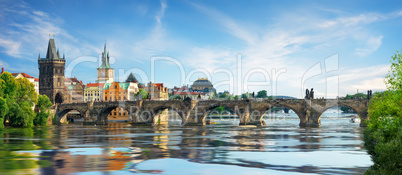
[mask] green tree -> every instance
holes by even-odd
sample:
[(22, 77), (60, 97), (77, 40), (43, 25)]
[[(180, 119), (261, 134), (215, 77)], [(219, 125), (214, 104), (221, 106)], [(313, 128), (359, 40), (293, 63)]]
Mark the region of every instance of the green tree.
[(221, 93), (223, 94), (219, 95), (219, 99), (227, 99), (228, 97), (229, 96), (225, 93)]
[(242, 99), (247, 99), (248, 97), (247, 98), (247, 93), (243, 93), (241, 96)]
[(266, 90), (262, 90), (258, 92), (256, 97), (259, 98), (266, 98), (267, 96), (267, 91)]
[(402, 88), (402, 54), (398, 51), (396, 51), (395, 55), (391, 57), (391, 67), (390, 71), (386, 76), (386, 83), (389, 90), (401, 90)]
[[(0, 75), (0, 80), (1, 78), (4, 82), (5, 83), (1, 83), (3, 87), (1, 88), (3, 89), (2, 92), (4, 96), (2, 96), (7, 98), (6, 96), (10, 97), (14, 97), (17, 91), (18, 86), (18, 82), (17, 82), (12, 74), (8, 72), (4, 72), (4, 73)], [(4, 90), (3, 88), (4, 86)]]
[(346, 97), (342, 98), (345, 99), (362, 99), (363, 97), (363, 99), (367, 98), (367, 95), (362, 93), (357, 93), (353, 95), (351, 95), (347, 94)]
[(32, 107), (37, 101), (37, 93), (35, 92), (34, 85), (33, 83), (29, 82), (29, 80), (25, 78), (19, 78), (17, 79), (16, 80), (18, 85), (18, 90), (16, 93), (15, 98), (17, 103), (26, 102), (28, 102), (31, 106)]
[(47, 111), (52, 105), (52, 104), (49, 98), (45, 95), (40, 95), (39, 94), (37, 103), (35, 107), (37, 110), (38, 111)]
[(37, 102), (37, 95), (34, 89), (34, 85), (28, 79), (24, 78), (20, 78), (16, 79), (8, 72), (4, 72), (4, 73), (0, 75), (0, 87), (2, 87), (1, 94), (0, 95), (3, 100), (0, 102), (3, 107), (7, 105), (8, 111), (2, 109), (2, 117), (0, 117), (2, 121), (0, 121), (3, 124), (7, 119), (11, 126), (22, 127), (32, 127), (36, 114), (32, 108)]
[(45, 95), (39, 95), (37, 104), (35, 106), (35, 111), (37, 112), (36, 116), (34, 120), (34, 125), (40, 125), (44, 126), (47, 125), (47, 121), (49, 117), (50, 113), (50, 111), (49, 110), (52, 105), (52, 104), (49, 98)]
[(239, 100), (240, 98), (240, 96), (239, 95), (235, 95), (234, 98), (235, 100)]
[(182, 100), (182, 98), (178, 95), (173, 98), (174, 99)]
[(3, 129), (4, 127), (4, 118), (5, 116), (8, 112), (8, 107), (5, 99), (1, 97), (0, 98), (0, 129)]
[(364, 132), (364, 144), (374, 163), (364, 174), (402, 174), (402, 154), (400, 150), (402, 150), (402, 82), (402, 55), (398, 52), (391, 58), (391, 69), (386, 77), (387, 91), (380, 93), (375, 93), (371, 99), (368, 111), (370, 118), (368, 125)]
[(6, 87), (5, 81), (4, 80), (0, 78), (0, 97), (4, 97), (4, 90)]
[(139, 93), (138, 91), (135, 96), (137, 97), (141, 97), (143, 99), (147, 99), (148, 95), (148, 93), (143, 89), (139, 89)]

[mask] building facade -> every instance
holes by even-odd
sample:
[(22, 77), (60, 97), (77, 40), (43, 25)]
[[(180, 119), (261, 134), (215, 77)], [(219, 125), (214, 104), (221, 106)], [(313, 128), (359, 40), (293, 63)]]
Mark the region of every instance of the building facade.
[(84, 102), (94, 102), (103, 101), (103, 88), (104, 84), (102, 83), (89, 83), (85, 86), (84, 91)]
[(84, 91), (85, 85), (80, 84), (76, 84), (74, 85), (70, 85), (66, 86), (66, 91), (68, 95), (68, 96), (65, 97), (65, 102), (74, 103), (79, 103), (84, 102)]
[[(127, 99), (127, 93), (125, 88), (129, 87), (117, 82), (112, 82), (114, 83), (106, 83), (104, 87), (103, 92), (104, 101), (126, 101)], [(128, 112), (123, 109), (118, 107), (110, 112), (108, 116), (108, 119), (120, 119), (124, 120), (128, 119)]]
[(49, 39), (49, 42), (46, 57), (44, 58), (38, 57), (39, 73), (39, 93), (48, 96), (50, 100), (53, 104), (56, 103), (63, 103), (65, 95), (66, 95), (64, 83), (65, 60), (65, 56), (61, 57), (60, 56), (59, 52), (56, 48), (54, 39)]
[(155, 83), (149, 82), (145, 88), (148, 94), (148, 99), (153, 100), (168, 100), (168, 89), (162, 85), (164, 84), (162, 83)]

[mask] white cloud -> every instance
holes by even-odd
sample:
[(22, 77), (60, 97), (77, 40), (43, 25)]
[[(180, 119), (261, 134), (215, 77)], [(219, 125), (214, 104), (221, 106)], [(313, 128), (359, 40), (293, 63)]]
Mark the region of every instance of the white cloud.
[(17, 42), (12, 40), (3, 39), (2, 35), (1, 37), (0, 35), (0, 47), (3, 47), (5, 49), (5, 53), (11, 56), (16, 56), (18, 57), (20, 55), (19, 51), (21, 44), (21, 42)]
[(365, 47), (361, 48), (356, 48), (355, 51), (357, 55), (363, 57), (370, 54), (378, 49), (382, 44), (382, 42), (383, 36), (379, 36), (375, 37), (369, 37), (365, 42)]
[(203, 6), (198, 4), (192, 3), (192, 5), (201, 11), (209, 16), (218, 23), (226, 28), (229, 33), (245, 41), (249, 44), (256, 44), (257, 36), (256, 36), (249, 31), (241, 27), (236, 21), (229, 17), (214, 9)]
[[(256, 68), (262, 68), (272, 75), (272, 71), (281, 69), (286, 70), (277, 80), (279, 93), (299, 94), (301, 86), (301, 79), (304, 72), (314, 63), (325, 61), (306, 57), (305, 55), (314, 55), (324, 48), (331, 48), (344, 47), (352, 42), (357, 43), (349, 50), (359, 56), (366, 57), (381, 47), (383, 35), (374, 34), (365, 26), (388, 18), (389, 14), (384, 15), (376, 13), (371, 13), (352, 15), (337, 11), (336, 12), (337, 17), (330, 19), (325, 18), (317, 14), (313, 14), (307, 17), (293, 14), (288, 12), (285, 14), (278, 14), (278, 19), (273, 23), (260, 29), (251, 28), (245, 25), (240, 25), (239, 22), (217, 10), (197, 4), (191, 4), (197, 9), (206, 15), (226, 29), (228, 33), (246, 42), (246, 46), (238, 50), (226, 49), (227, 48), (206, 46), (204, 47), (196, 46), (191, 51), (198, 55), (188, 60), (192, 67), (214, 68), (221, 67), (229, 69), (235, 72), (236, 65), (233, 60), (222, 59), (222, 57), (231, 58), (235, 58), (237, 53), (241, 53), (243, 57), (243, 73)], [(388, 69), (388, 65), (348, 68), (348, 70), (339, 70), (338, 72), (345, 71), (338, 77), (342, 87), (346, 87), (339, 91), (343, 93), (351, 91), (356, 87), (370, 89), (382, 89), (386, 86), (379, 79), (384, 76)], [(317, 77), (317, 81), (313, 81), (308, 85), (314, 87), (325, 86), (325, 82), (323, 82), (327, 75), (324, 71), (322, 75)], [(378, 83), (371, 86), (370, 83)], [(326, 91), (323, 88), (321, 93)], [(300, 57), (299, 54), (305, 54)]]

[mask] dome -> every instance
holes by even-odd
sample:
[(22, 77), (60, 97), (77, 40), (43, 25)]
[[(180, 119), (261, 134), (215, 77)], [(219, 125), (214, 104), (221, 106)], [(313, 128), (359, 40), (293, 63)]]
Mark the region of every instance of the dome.
[(195, 81), (192, 86), (211, 86), (212, 88), (212, 83), (207, 79), (199, 79)]

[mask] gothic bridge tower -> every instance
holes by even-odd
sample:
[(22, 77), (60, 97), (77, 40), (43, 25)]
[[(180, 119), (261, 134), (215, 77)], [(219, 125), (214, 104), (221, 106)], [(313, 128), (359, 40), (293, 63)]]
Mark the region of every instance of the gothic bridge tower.
[(110, 66), (109, 61), (110, 57), (109, 56), (109, 51), (108, 53), (106, 46), (106, 42), (104, 46), (104, 50), (102, 53), (102, 63), (100, 67), (96, 69), (98, 70), (97, 82), (100, 83), (112, 83), (114, 80), (114, 74), (113, 76), (114, 69)]
[(59, 50), (56, 50), (56, 47), (54, 39), (49, 39), (49, 42), (46, 57), (44, 58), (38, 57), (39, 71), (39, 93), (48, 96), (50, 100), (53, 104), (58, 103), (63, 103), (65, 99), (66, 94), (64, 82), (65, 78), (64, 74), (65, 68), (65, 58), (64, 53), (62, 58), (60, 57)]

